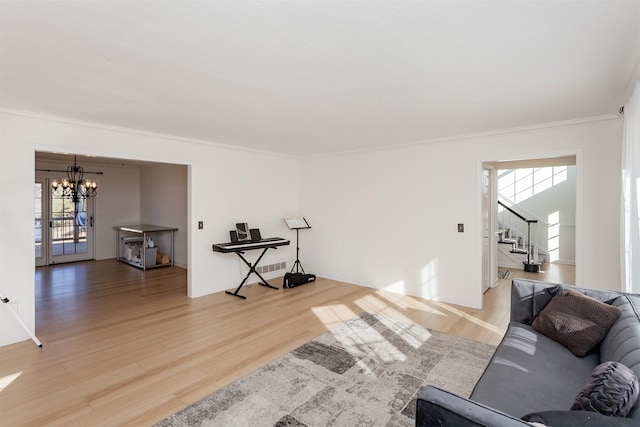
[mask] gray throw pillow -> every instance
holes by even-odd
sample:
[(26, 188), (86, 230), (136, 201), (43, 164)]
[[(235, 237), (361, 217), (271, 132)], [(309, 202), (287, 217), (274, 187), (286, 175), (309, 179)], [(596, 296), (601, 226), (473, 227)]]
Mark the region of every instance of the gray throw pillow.
[(571, 289), (563, 288), (551, 299), (547, 305), (534, 320), (532, 325), (535, 330), (562, 344), (578, 357), (583, 357), (603, 340), (608, 331), (620, 315), (621, 311), (618, 307), (609, 305)]
[(596, 412), (605, 415), (621, 417), (626, 417), (635, 405), (640, 394), (640, 386), (637, 377), (633, 371), (624, 365), (618, 362), (609, 361), (598, 365), (593, 371), (587, 383), (577, 396), (570, 410), (589, 411)]

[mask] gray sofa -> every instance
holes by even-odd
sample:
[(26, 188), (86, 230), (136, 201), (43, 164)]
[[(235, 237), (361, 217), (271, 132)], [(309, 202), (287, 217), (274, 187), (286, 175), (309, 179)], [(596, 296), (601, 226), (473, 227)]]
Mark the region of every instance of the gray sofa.
[(507, 332), (469, 398), (464, 398), (432, 386), (425, 386), (419, 394), (416, 409), (416, 426), (531, 426), (521, 418), (554, 426), (617, 426), (640, 426), (640, 399), (627, 418), (607, 416), (588, 411), (569, 411), (575, 398), (585, 385), (595, 367), (604, 361), (617, 361), (628, 367), (640, 378), (640, 295), (566, 287), (620, 308), (622, 313), (599, 346), (584, 357), (577, 357), (561, 344), (537, 332), (531, 325), (533, 320), (548, 303), (559, 285), (550, 283), (521, 279), (513, 279), (511, 293), (511, 317)]

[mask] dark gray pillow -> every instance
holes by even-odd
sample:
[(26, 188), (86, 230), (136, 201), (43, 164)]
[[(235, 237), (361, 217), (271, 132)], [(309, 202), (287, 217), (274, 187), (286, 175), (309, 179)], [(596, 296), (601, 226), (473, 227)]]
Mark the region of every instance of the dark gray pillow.
[(624, 365), (618, 362), (609, 361), (598, 365), (593, 371), (587, 383), (577, 396), (570, 410), (591, 411), (606, 415), (621, 417), (626, 417), (635, 405), (640, 394), (640, 387), (638, 379), (634, 372)]
[(563, 288), (551, 299), (547, 305), (534, 320), (532, 325), (535, 330), (562, 344), (578, 357), (583, 357), (603, 340), (608, 331), (621, 314), (620, 308), (609, 305), (574, 290)]

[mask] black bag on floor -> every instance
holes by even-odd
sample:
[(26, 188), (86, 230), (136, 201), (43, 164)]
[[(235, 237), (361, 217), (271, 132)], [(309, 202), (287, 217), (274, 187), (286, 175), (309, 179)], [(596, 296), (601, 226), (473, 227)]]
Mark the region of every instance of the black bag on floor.
[(284, 280), (283, 288), (291, 288), (303, 285), (304, 284), (312, 282), (316, 280), (316, 276), (314, 274), (294, 273), (285, 273)]

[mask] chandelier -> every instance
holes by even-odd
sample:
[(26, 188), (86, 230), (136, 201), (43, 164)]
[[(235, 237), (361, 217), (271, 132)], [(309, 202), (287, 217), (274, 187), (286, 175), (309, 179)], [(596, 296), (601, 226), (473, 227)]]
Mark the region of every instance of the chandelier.
[(53, 195), (57, 197), (70, 198), (77, 201), (78, 199), (93, 197), (97, 195), (97, 182), (93, 180), (83, 178), (84, 172), (83, 168), (77, 165), (76, 155), (74, 158), (74, 164), (67, 167), (67, 178), (60, 180), (54, 178), (51, 184)]

